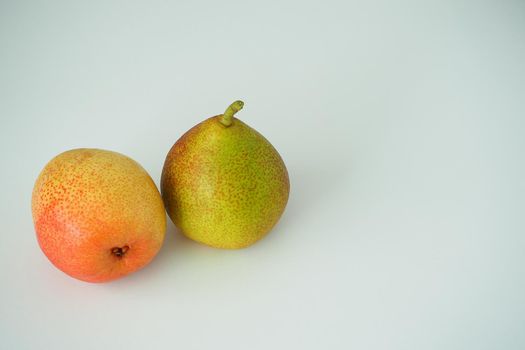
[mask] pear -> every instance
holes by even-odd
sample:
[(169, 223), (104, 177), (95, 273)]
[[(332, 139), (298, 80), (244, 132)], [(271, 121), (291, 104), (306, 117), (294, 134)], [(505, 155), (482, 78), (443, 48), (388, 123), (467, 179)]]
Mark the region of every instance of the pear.
[(264, 237), (276, 224), (283, 213), (288, 200), (290, 184), (287, 169), (281, 157), (274, 147), (258, 132), (233, 116), (245, 105), (242, 101), (236, 101), (228, 107), (224, 113), (205, 120), (187, 131), (173, 146), (167, 155), (161, 176), (161, 192), (168, 215), (174, 223), (187, 237), (201, 243), (218, 248), (235, 249), (247, 247)]
[(166, 226), (166, 217), (162, 199), (158, 190), (148, 173), (136, 162), (128, 157), (115, 152), (98, 149), (76, 149), (62, 153), (51, 160), (41, 172), (36, 181), (32, 196), (32, 211), (38, 242), (43, 252), (56, 267), (74, 278), (89, 282), (107, 282), (127, 275), (145, 266), (155, 257), (163, 243)]

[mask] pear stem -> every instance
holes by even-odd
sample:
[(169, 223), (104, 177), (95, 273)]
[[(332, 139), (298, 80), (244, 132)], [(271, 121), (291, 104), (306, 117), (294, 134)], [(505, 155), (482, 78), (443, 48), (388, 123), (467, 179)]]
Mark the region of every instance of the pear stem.
[(238, 100), (234, 102), (233, 102), (220, 117), (219, 119), (220, 123), (227, 127), (229, 127), (232, 123), (234, 114), (236, 113), (243, 108), (245, 102)]

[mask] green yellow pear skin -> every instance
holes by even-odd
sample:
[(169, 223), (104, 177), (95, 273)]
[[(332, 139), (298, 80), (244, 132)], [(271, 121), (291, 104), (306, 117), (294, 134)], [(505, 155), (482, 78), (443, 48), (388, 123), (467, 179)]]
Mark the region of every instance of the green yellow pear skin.
[(275, 226), (285, 209), (288, 200), (290, 187), (287, 169), (281, 157), (274, 147), (258, 132), (234, 116), (244, 105), (242, 101), (234, 101), (223, 114), (206, 119), (185, 133), (173, 146), (167, 155), (161, 176), (161, 193), (169, 216), (177, 227), (189, 238), (201, 243), (218, 248), (235, 249), (247, 247), (261, 239)]

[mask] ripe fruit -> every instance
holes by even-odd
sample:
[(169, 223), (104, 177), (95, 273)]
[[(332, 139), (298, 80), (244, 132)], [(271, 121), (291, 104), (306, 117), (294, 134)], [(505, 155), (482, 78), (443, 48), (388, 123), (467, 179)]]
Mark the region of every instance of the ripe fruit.
[(189, 238), (214, 247), (225, 248), (241, 248), (251, 245), (263, 237), (278, 221), (285, 208), (289, 193), (289, 179), (285, 164), (276, 150), (262, 135), (241, 121), (232, 116), (243, 107), (243, 101), (235, 101), (224, 114), (209, 118), (186, 132), (173, 146), (166, 157), (161, 180), (161, 191), (168, 214), (178, 228)]
[(62, 153), (50, 161), (41, 172), (35, 184), (32, 199), (32, 214), (39, 244), (44, 253), (55, 266), (72, 277), (89, 282), (105, 282), (124, 276), (141, 268), (150, 262), (159, 250), (164, 240), (166, 221), (162, 200), (154, 183), (148, 174), (138, 163), (119, 153), (96, 149), (76, 149)]

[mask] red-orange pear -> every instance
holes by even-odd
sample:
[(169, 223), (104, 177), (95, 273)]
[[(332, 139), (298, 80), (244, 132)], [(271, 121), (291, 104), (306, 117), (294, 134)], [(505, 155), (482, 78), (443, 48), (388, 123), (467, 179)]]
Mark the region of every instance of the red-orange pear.
[(160, 194), (148, 173), (135, 161), (119, 153), (97, 149), (76, 149), (62, 153), (50, 161), (41, 172), (35, 184), (32, 199), (32, 214), (39, 244), (44, 253), (55, 266), (67, 274), (80, 280), (91, 282), (104, 282), (113, 280), (138, 270), (150, 262), (158, 252), (164, 240), (166, 225), (165, 211)]

